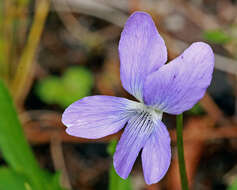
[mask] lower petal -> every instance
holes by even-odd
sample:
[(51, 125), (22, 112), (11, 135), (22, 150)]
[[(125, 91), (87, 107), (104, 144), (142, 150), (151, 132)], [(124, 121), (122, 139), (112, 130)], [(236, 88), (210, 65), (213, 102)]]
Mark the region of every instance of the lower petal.
[(125, 179), (126, 179), (131, 171), (135, 161), (140, 151), (145, 144), (152, 132), (154, 124), (151, 120), (149, 120), (146, 113), (142, 113), (138, 114), (138, 113), (135, 115), (129, 120), (127, 125), (116, 148), (116, 153), (115, 151), (113, 162), (114, 160), (114, 167), (119, 176)]
[(110, 135), (117, 132), (122, 128), (123, 128), (129, 117), (129, 114), (127, 110), (129, 105), (131, 105), (132, 101), (122, 98), (115, 97), (109, 96), (90, 96), (77, 101), (70, 105), (64, 112), (62, 116), (62, 122), (68, 127), (66, 130), (67, 133), (73, 136), (91, 139), (95, 139)]
[(144, 177), (147, 184), (151, 184), (159, 182), (164, 176), (166, 173), (170, 165), (171, 157), (170, 137), (165, 125), (160, 121), (158, 121), (158, 123), (150, 137), (147, 141), (143, 149), (142, 154), (142, 164), (144, 173)]

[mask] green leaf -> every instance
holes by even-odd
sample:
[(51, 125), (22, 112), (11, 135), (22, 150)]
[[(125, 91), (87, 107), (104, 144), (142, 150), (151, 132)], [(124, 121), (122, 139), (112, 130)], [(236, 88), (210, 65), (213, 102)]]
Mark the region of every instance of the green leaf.
[[(125, 180), (118, 176), (114, 169), (113, 165), (112, 165), (109, 172), (109, 190), (132, 190), (131, 182), (129, 177)], [(116, 140), (112, 140), (108, 146), (107, 150), (110, 155), (113, 155), (116, 149), (117, 142)]]
[(229, 190), (237, 190), (237, 180), (236, 180), (231, 184), (233, 185), (231, 185), (226, 189)]
[(204, 39), (205, 39), (210, 42), (217, 44), (224, 44), (229, 42), (232, 38), (227, 34), (221, 30), (212, 30), (208, 31), (205, 31), (203, 35)]
[(18, 173), (20, 173), (28, 178), (30, 187), (32, 187), (32, 190), (53, 190), (52, 186), (55, 185), (54, 176), (42, 170), (39, 166), (24, 135), (23, 131), (13, 104), (13, 102), (7, 88), (5, 86), (1, 80), (0, 83), (0, 150), (5, 160), (11, 169)]
[(28, 183), (27, 178), (24, 176), (19, 174), (13, 170), (9, 168), (3, 167), (1, 167), (0, 170), (0, 190), (27, 190), (26, 187), (27, 186), (31, 186)]
[(54, 76), (50, 76), (42, 80), (37, 84), (36, 88), (36, 92), (40, 99), (45, 102), (51, 104), (57, 104), (64, 108), (68, 106), (77, 100), (89, 95), (93, 86), (93, 78), (91, 72), (90, 72), (86, 69), (82, 67), (70, 67), (64, 74), (61, 78)]

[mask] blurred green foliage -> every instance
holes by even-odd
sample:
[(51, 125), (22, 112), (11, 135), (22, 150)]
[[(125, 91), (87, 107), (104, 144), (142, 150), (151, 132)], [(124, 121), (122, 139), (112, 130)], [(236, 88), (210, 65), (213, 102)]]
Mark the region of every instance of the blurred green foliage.
[(71, 67), (66, 71), (62, 77), (50, 76), (45, 78), (39, 82), (36, 86), (36, 92), (38, 96), (39, 96), (41, 100), (49, 104), (57, 104), (64, 108), (68, 106), (72, 103), (79, 99), (89, 95), (93, 86), (93, 76), (91, 72), (85, 68), (81, 67)]
[(236, 180), (226, 189), (229, 190), (237, 190), (237, 180)]
[(232, 37), (223, 31), (219, 29), (217, 30), (213, 30), (205, 31), (203, 35), (204, 39), (212, 43), (219, 44), (224, 44), (229, 42), (230, 40), (231, 42)]
[(26, 189), (25, 185), (29, 183), (27, 183), (27, 178), (23, 175), (20, 174), (9, 168), (3, 167), (1, 167), (0, 170), (0, 190), (26, 190)]
[[(0, 83), (0, 142), (0, 150), (4, 159), (9, 167), (7, 168), (0, 168), (0, 190), (15, 189), (19, 189), (46, 190), (61, 190), (59, 182), (59, 174), (53, 175), (41, 169), (38, 164), (33, 154), (29, 145), (26, 140), (25, 136), (15, 110), (12, 99), (9, 94), (8, 90), (5, 86), (1, 80)], [(20, 188), (11, 188), (16, 186)]]
[(112, 140), (109, 144), (107, 148), (107, 151), (112, 157), (115, 152), (117, 144), (117, 141), (116, 140)]
[(30, 0), (17, 0), (18, 4), (23, 5), (23, 6), (28, 5), (29, 1)]
[[(110, 176), (109, 185), (109, 190), (132, 190), (131, 181), (129, 176), (128, 179), (125, 180), (120, 177), (115, 171), (115, 170), (112, 163), (109, 173), (109, 178)], [(111, 156), (113, 155), (116, 149), (117, 142), (116, 140), (112, 140), (108, 146), (107, 151)]]

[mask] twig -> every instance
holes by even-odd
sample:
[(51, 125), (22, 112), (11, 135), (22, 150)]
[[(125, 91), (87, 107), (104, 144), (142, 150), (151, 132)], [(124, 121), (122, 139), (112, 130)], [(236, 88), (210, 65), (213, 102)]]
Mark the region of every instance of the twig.
[[(217, 19), (213, 16), (205, 13), (200, 9), (197, 8), (191, 4), (191, 3), (184, 0), (176, 0), (172, 2), (174, 2), (176, 9), (177, 11), (177, 9), (189, 19), (198, 26), (204, 30), (207, 30), (220, 28), (220, 24), (219, 24)], [(189, 16), (192, 15), (191, 17)]]
[(201, 106), (202, 106), (207, 113), (213, 120), (216, 124), (216, 122), (227, 123), (227, 118), (226, 120), (223, 113), (207, 92), (205, 95), (200, 101)]
[(50, 150), (54, 166), (57, 171), (61, 171), (62, 173), (61, 180), (62, 186), (70, 190), (72, 189), (70, 182), (70, 181), (66, 167), (64, 158), (63, 154), (62, 143), (60, 137), (57, 133), (53, 133), (55, 134), (51, 137), (50, 146)]
[(65, 4), (65, 1), (69, 4), (71, 8), (70, 12), (74, 12), (81, 13), (97, 17), (98, 18), (105, 20), (114, 24), (122, 27), (126, 21), (127, 17), (127, 15), (122, 12), (103, 3), (95, 1), (96, 0), (86, 0), (88, 1), (82, 0), (55, 0), (55, 4), (56, 2), (59, 6), (60, 4), (59, 9), (61, 11), (69, 11), (68, 9), (62, 6), (63, 5)]
[[(123, 27), (129, 15), (123, 12), (108, 6), (102, 3), (100, 5), (99, 2), (91, 0), (87, 1), (80, 0), (74, 1), (76, 0), (65, 0), (72, 6), (69, 6), (73, 9), (69, 10), (72, 12), (82, 13), (100, 18), (107, 21), (112, 23), (118, 26)], [(237, 74), (237, 61), (218, 54), (215, 54), (215, 68), (221, 71), (229, 73), (235, 75)], [(172, 51), (176, 51), (176, 56), (181, 53), (184, 49), (188, 47), (188, 44), (184, 42), (167, 35), (167, 33), (162, 33), (162, 35), (165, 39), (166, 43), (168, 47), (171, 47), (176, 46), (173, 48), (169, 48), (170, 50), (172, 49)], [(55, 0), (56, 4), (62, 5), (66, 1), (64, 0)], [(69, 11), (66, 7), (60, 6), (59, 11)], [(151, 7), (152, 5), (150, 2), (149, 6)], [(209, 15), (205, 17), (209, 17)], [(123, 10), (126, 11), (128, 10)]]
[[(94, 140), (73, 137), (65, 133), (65, 127), (61, 121), (61, 114), (56, 112), (45, 110), (32, 110), (19, 115), (24, 128), (27, 137), (32, 144), (42, 144), (49, 143), (52, 135), (57, 132), (63, 142), (78, 143), (82, 143), (95, 142)], [(203, 139), (210, 140), (224, 138), (237, 138), (237, 124), (229, 124), (221, 125), (220, 127), (216, 128), (213, 127), (215, 123), (210, 117), (206, 116), (204, 117), (190, 118), (188, 124), (192, 123), (199, 126), (197, 132), (192, 129), (195, 135), (190, 135), (190, 133), (186, 133), (186, 127), (184, 130), (184, 142), (190, 142), (194, 140), (199, 140)], [(118, 139), (122, 133), (116, 133), (118, 134), (111, 135), (97, 140), (96, 142), (109, 142), (112, 139)], [(174, 130), (170, 130), (171, 137), (172, 141), (176, 142), (176, 136)]]

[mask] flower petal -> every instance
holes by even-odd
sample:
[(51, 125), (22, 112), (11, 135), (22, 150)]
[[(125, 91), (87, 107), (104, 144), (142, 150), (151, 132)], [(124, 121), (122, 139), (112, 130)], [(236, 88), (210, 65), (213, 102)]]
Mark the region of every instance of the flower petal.
[(214, 66), (214, 56), (213, 52), (211, 48), (208, 44), (201, 42), (194, 43), (187, 49), (178, 57), (169, 63), (163, 66), (157, 71), (149, 75), (146, 80), (144, 87), (144, 102), (148, 105), (154, 106), (158, 109), (168, 113), (175, 114), (179, 114), (189, 109), (199, 101), (203, 96), (207, 88), (210, 84), (212, 77), (213, 70)]
[(142, 154), (142, 164), (143, 168), (144, 176), (146, 183), (150, 185), (151, 184), (159, 182), (164, 176), (166, 173), (170, 165), (171, 158), (171, 154), (170, 137), (165, 125), (160, 121), (158, 121), (158, 124), (148, 140), (147, 141), (143, 149)]
[(143, 86), (143, 82), (146, 76), (150, 73), (156, 70), (164, 64), (167, 60), (167, 52), (165, 44), (163, 39), (159, 34), (153, 21), (150, 15), (144, 12), (134, 12), (128, 19), (122, 32), (121, 37), (119, 43), (119, 52), (121, 65), (120, 70), (120, 74), (123, 87), (131, 94), (135, 96), (138, 100), (142, 101), (143, 94), (142, 93)]
[(148, 119), (148, 114), (146, 113), (141, 113), (135, 115), (129, 120), (127, 125), (116, 148), (116, 152), (115, 152), (113, 161), (114, 165), (114, 167), (119, 176), (125, 179), (127, 178), (129, 174), (140, 151), (146, 142), (153, 130), (154, 125), (152, 121)]
[(91, 139), (95, 139), (99, 138), (115, 133), (123, 128), (129, 117), (129, 113), (127, 112), (127, 108), (131, 103), (132, 101), (122, 98), (115, 97), (109, 96), (90, 96), (77, 101), (70, 105), (65, 111), (62, 116), (62, 122), (68, 127), (66, 130), (67, 133), (73, 136)]

